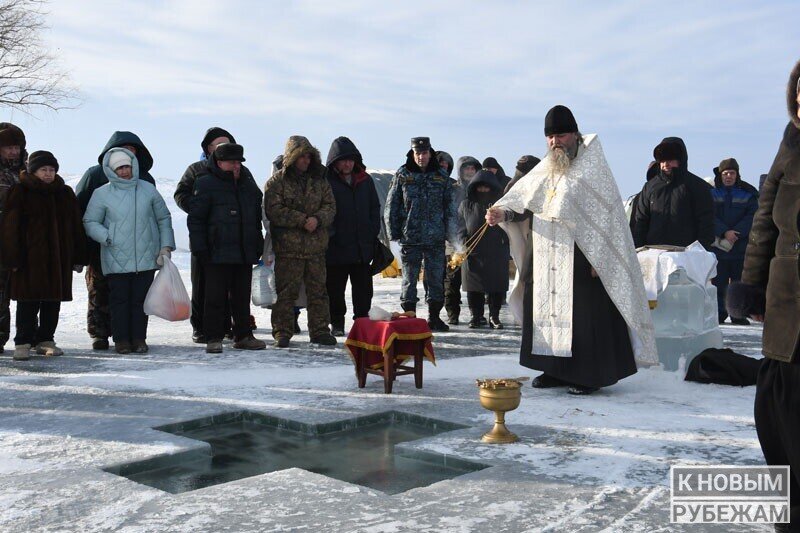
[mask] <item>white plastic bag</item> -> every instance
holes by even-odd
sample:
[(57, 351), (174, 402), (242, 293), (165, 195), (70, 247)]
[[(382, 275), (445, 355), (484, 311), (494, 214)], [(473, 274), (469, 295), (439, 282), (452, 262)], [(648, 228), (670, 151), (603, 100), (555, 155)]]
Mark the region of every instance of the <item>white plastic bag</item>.
[(188, 319), (190, 315), (190, 300), (186, 289), (182, 281), (179, 270), (169, 258), (164, 256), (164, 265), (157, 274), (145, 298), (143, 309), (145, 314), (157, 316), (169, 321), (180, 321)]
[(266, 307), (274, 304), (277, 299), (277, 295), (275, 285), (274, 271), (271, 266), (261, 265), (257, 265), (253, 271), (251, 289), (251, 300), (254, 305), (262, 307)]

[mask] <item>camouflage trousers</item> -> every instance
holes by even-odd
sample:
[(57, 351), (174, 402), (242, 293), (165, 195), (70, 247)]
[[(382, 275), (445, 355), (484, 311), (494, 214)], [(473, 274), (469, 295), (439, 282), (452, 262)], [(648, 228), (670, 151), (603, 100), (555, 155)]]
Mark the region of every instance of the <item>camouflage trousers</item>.
[(107, 278), (103, 275), (99, 257), (92, 259), (87, 267), (85, 277), (88, 293), (87, 331), (92, 338), (97, 338), (106, 339), (111, 336), (111, 320), (109, 306), (109, 299), (110, 291)]
[(313, 258), (305, 259), (276, 256), (274, 269), (277, 297), (277, 301), (272, 307), (271, 316), (273, 337), (284, 337), (291, 338), (294, 332), (294, 325), (295, 317), (294, 306), (299, 294), (301, 284), (305, 283), (305, 288), (307, 299), (308, 327), (311, 338), (330, 332), (329, 327), (330, 319), (329, 300), (326, 287), (326, 260), (324, 254)]
[(10, 270), (0, 269), (0, 348), (10, 339)]
[(414, 305), (419, 301), (417, 295), (417, 284), (420, 271), (424, 263), (424, 280), (426, 284), (426, 303), (443, 303), (445, 299), (444, 293), (445, 261), (445, 250), (444, 243), (440, 246), (401, 246), (402, 279), (401, 294), (400, 301), (405, 306)]

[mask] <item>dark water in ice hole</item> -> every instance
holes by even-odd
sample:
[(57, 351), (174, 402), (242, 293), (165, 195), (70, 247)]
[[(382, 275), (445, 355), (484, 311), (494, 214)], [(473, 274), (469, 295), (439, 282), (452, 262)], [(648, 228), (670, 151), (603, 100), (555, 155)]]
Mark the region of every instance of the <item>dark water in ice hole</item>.
[(394, 454), (395, 444), (432, 436), (445, 430), (398, 421), (387, 422), (315, 436), (242, 420), (183, 432), (182, 436), (208, 442), (212, 447), (213, 458), (200, 458), (191, 462), (125, 475), (131, 480), (172, 493), (180, 493), (265, 473), (296, 467), (344, 481), (378, 490), (388, 494), (395, 494), (481, 469), (487, 465), (453, 467)]

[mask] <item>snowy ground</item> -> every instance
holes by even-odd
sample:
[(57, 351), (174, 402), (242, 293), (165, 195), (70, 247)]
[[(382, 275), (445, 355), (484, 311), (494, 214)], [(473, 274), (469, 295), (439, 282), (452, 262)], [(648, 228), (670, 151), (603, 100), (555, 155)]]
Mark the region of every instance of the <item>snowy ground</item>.
[[(519, 443), (504, 446), (480, 444), (479, 436), (491, 426), (492, 415), (479, 406), (474, 378), (533, 375), (517, 363), (519, 329), (514, 326), (500, 332), (459, 327), (435, 337), (438, 366), (426, 365), (424, 389), (416, 390), (411, 377), (399, 377), (392, 395), (384, 395), (381, 380), (370, 375), (366, 389), (360, 390), (344, 348), (311, 348), (305, 333), (294, 338), (292, 349), (245, 352), (227, 348), (223, 355), (212, 356), (190, 343), (191, 325), (152, 319), (149, 331), (150, 354), (125, 356), (92, 352), (85, 330), (86, 292), (80, 277), (75, 281), (76, 301), (64, 305), (56, 341), (68, 352), (62, 358), (12, 362), (8, 352), (0, 360), (0, 531), (346, 531), (381, 532), (410, 531), (767, 531), (771, 528), (694, 526), (681, 529), (668, 524), (668, 466), (689, 463), (738, 465), (762, 463), (752, 416), (754, 389), (687, 383), (674, 373), (649, 368), (590, 397), (570, 397), (563, 389), (539, 390), (525, 387), (521, 406), (507, 416), (508, 425), (522, 437)], [(393, 409), (461, 423), (470, 428), (415, 442), (412, 446), (491, 464), (492, 468), (391, 496), (297, 469), (280, 471), (174, 496), (103, 471), (103, 467), (199, 447), (204, 444), (151, 429), (155, 426), (244, 408), (308, 422), (328, 421)], [(761, 328), (723, 326), (726, 344), (741, 353), (758, 356)], [(396, 310), (399, 280), (376, 280), (376, 304)], [(259, 337), (269, 339), (269, 311), (255, 309)], [(177, 253), (176, 262), (186, 268), (186, 257)]]

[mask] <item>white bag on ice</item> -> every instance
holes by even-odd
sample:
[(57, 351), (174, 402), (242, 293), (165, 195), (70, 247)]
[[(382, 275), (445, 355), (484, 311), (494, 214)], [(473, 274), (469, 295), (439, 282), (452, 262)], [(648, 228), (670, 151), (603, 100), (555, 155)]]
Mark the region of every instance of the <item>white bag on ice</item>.
[(252, 277), (251, 296), (252, 303), (257, 306), (265, 307), (275, 304), (277, 297), (275, 286), (274, 270), (271, 266), (259, 265), (254, 268)]
[(157, 316), (169, 321), (180, 321), (188, 319), (190, 315), (190, 300), (186, 289), (181, 278), (179, 270), (168, 257), (163, 257), (164, 265), (157, 274), (145, 298), (143, 309), (145, 314)]

